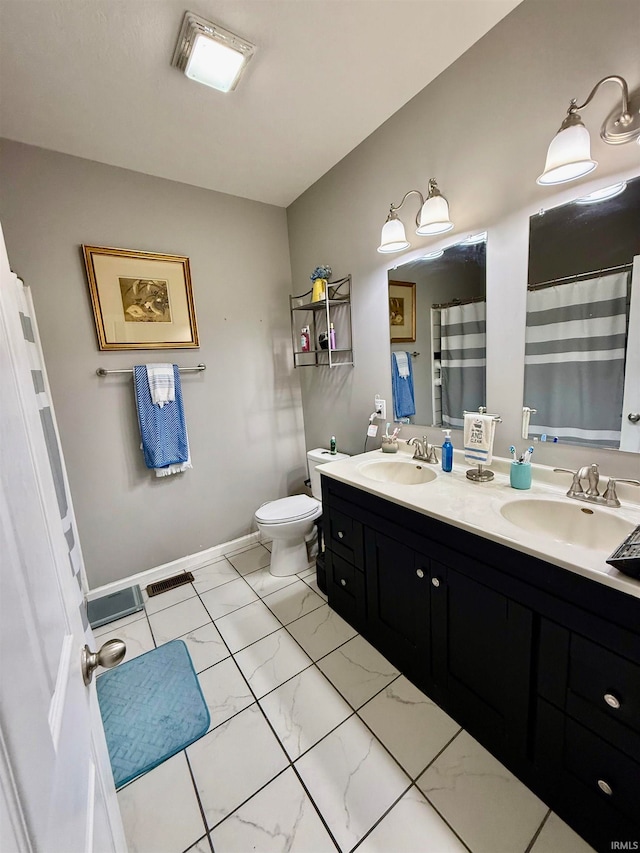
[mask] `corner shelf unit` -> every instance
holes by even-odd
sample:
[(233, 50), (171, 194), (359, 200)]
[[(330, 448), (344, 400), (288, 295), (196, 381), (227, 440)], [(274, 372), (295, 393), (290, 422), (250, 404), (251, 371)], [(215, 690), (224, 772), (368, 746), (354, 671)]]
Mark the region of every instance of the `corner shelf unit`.
[[(351, 274), (342, 278), (328, 282), (325, 291), (325, 296), (320, 300), (312, 301), (313, 288), (298, 296), (289, 296), (294, 367), (321, 366), (332, 368), (342, 366), (353, 366), (351, 306)], [(327, 334), (333, 322), (338, 345), (336, 349), (324, 349), (319, 346), (318, 336), (323, 333)], [(309, 325), (311, 349), (307, 352), (301, 350), (301, 328)]]

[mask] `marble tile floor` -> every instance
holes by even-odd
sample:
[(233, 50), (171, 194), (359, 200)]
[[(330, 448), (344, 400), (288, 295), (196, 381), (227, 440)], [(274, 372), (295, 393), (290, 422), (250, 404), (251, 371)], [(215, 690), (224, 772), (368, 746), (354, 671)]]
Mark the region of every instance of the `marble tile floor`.
[(93, 632), (103, 641), (116, 635), (127, 643), (127, 660), (177, 637), (187, 644), (211, 713), (211, 728), (203, 738), (119, 791), (118, 796), (130, 853), (329, 853), (355, 851), (362, 853), (593, 853), (592, 849), (480, 745), (329, 608), (316, 583), (313, 567), (292, 578), (273, 578), (269, 573), (269, 546), (259, 544), (229, 554), (194, 572), (194, 583), (145, 600), (145, 610)]

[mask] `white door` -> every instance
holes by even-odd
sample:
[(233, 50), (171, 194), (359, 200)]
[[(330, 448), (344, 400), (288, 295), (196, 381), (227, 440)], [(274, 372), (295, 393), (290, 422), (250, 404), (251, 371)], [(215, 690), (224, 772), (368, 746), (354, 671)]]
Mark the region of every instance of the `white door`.
[(7, 852), (68, 853), (127, 851), (94, 686), (84, 687), (79, 659), (85, 643), (94, 644), (84, 605), (84, 571), (53, 414), (47, 401), (48, 391), (30, 299), (21, 282), (11, 273), (0, 229), (0, 643), (2, 671), (0, 682), (0, 849)]

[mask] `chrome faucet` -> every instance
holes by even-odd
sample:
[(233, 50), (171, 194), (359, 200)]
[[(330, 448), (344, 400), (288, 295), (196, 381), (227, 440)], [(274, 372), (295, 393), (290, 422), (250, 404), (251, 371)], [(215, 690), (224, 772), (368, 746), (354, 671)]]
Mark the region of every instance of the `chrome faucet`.
[(435, 445), (430, 444), (427, 439), (427, 436), (423, 436), (422, 440), (416, 437), (410, 439), (407, 444), (415, 447), (413, 458), (415, 460), (427, 462), (429, 464), (438, 464)]
[[(578, 500), (605, 505), (611, 507), (617, 507), (621, 505), (616, 493), (616, 482), (640, 486), (640, 481), (636, 480), (609, 478), (606, 488), (602, 496), (598, 492), (599, 477), (598, 464), (593, 462), (591, 465), (583, 466), (575, 472), (568, 469), (554, 468), (554, 471), (572, 474), (573, 480), (566, 497)], [(588, 486), (587, 491), (583, 491), (582, 480), (587, 480)]]

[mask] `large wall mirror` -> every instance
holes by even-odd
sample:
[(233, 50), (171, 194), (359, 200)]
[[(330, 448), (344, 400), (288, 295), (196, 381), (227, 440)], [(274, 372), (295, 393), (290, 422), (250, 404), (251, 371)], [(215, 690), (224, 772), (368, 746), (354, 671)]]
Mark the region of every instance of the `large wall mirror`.
[(393, 400), (393, 419), (398, 422), (422, 425), (462, 428), (464, 410), (476, 410), (485, 403), (486, 233), (396, 267), (388, 271), (390, 348)]
[(529, 435), (563, 443), (640, 452), (640, 273), (640, 178), (635, 178), (550, 210), (542, 211), (530, 218), (529, 261), (525, 357), (524, 405), (538, 410), (531, 417)]

